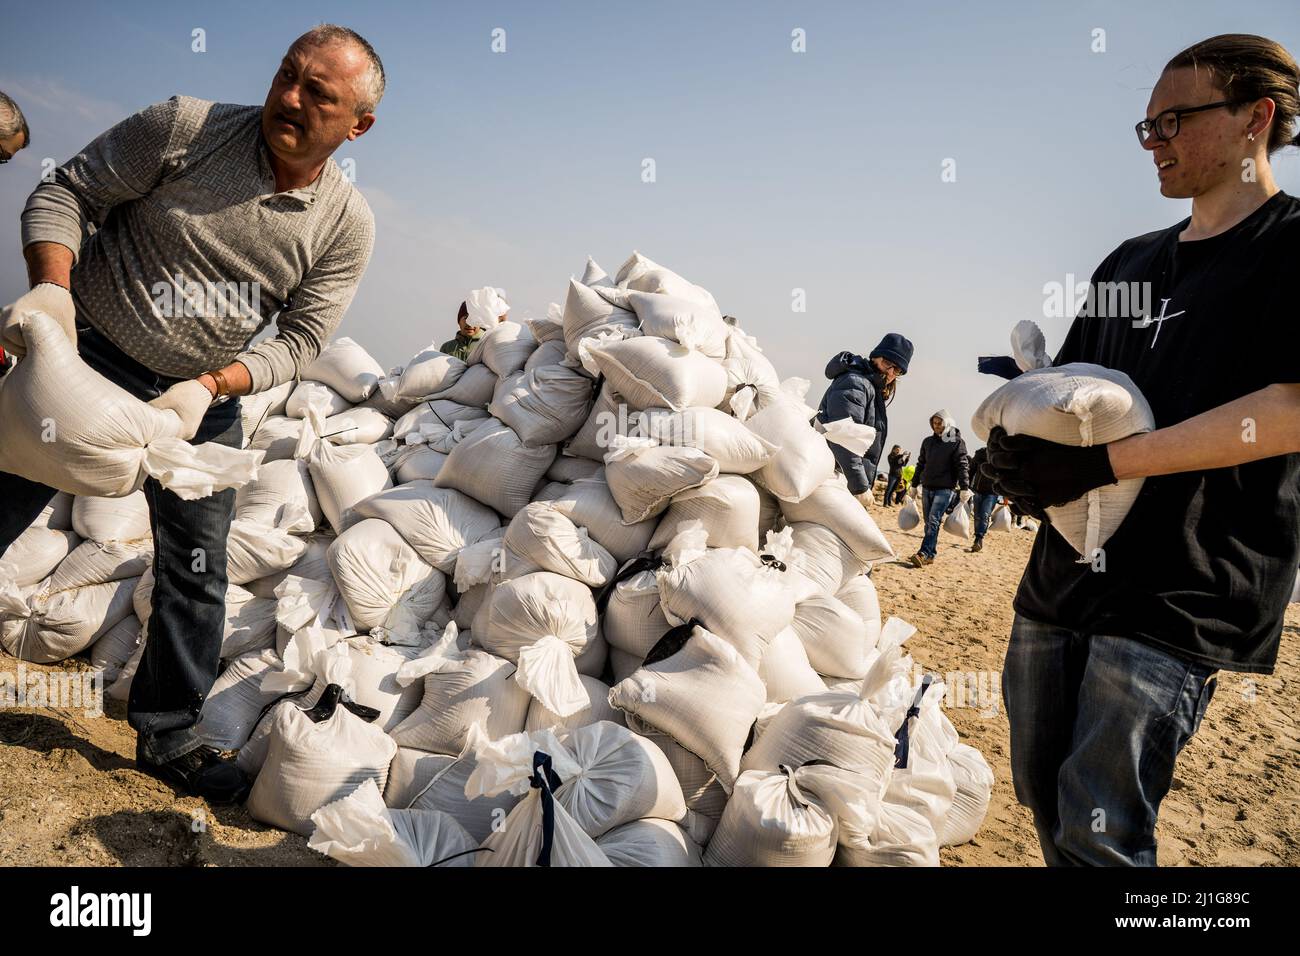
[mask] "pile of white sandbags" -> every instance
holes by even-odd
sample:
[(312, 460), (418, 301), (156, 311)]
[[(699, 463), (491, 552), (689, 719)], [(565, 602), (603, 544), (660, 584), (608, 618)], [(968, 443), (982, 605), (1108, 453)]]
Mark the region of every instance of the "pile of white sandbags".
[[(428, 348), (388, 374), (353, 340), (337, 339), (299, 381), (241, 401), (247, 447), (265, 453), (257, 475), (239, 488), (230, 538), (223, 669), (206, 701), (197, 731), (255, 778), (248, 805), (255, 819), (311, 837), (310, 846), (352, 865), (937, 865), (938, 846), (970, 839), (981, 823), (992, 786), (991, 772), (941, 713), (942, 686), (920, 681), (902, 645), (913, 629), (894, 618), (883, 624), (870, 568), (893, 552), (837, 471), (827, 441), (870, 441), (858, 426), (813, 427), (805, 380), (782, 380), (754, 340), (724, 318), (710, 293), (636, 253), (611, 278), (592, 262), (545, 318), (491, 324), (464, 361)], [(88, 650), (124, 698), (148, 634), (148, 517), (128, 498), (57, 501), (0, 564), (0, 625), (6, 650), (46, 661)]]

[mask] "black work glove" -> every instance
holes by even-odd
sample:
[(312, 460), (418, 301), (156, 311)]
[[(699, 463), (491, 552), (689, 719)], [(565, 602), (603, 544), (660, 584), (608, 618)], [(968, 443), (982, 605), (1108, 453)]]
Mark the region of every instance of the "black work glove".
[(997, 493), (1041, 509), (1061, 505), (1080, 498), (1092, 489), (1117, 482), (1110, 463), (1106, 446), (1073, 447), (1025, 435), (1009, 435), (999, 426), (991, 431), (988, 443), (988, 459), (980, 470), (993, 480)]

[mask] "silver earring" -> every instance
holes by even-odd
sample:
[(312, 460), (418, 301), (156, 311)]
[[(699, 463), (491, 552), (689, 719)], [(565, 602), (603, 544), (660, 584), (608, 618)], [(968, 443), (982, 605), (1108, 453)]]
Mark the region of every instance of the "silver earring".
[(1248, 140), (1253, 141), (1255, 137), (1255, 135), (1253, 132), (1248, 134)]

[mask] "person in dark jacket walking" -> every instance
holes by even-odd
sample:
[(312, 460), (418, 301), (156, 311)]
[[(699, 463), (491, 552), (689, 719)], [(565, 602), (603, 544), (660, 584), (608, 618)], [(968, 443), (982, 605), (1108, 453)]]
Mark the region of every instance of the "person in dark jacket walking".
[(830, 446), (839, 468), (845, 475), (850, 492), (865, 506), (875, 502), (873, 487), (887, 432), (886, 408), (894, 394), (897, 377), (906, 374), (913, 352), (913, 344), (901, 334), (891, 333), (886, 335), (866, 359), (847, 350), (834, 356), (827, 365), (826, 375), (831, 381), (818, 409), (817, 420), (823, 425), (846, 418), (872, 427), (877, 431), (872, 446), (861, 456), (833, 442)]
[(980, 472), (980, 467), (987, 459), (988, 449), (982, 446), (971, 458), (969, 470), (972, 489), (974, 493), (974, 516), (975, 520), (974, 539), (970, 549), (971, 553), (982, 551), (983, 539), (988, 530), (991, 516), (999, 497), (994, 489), (992, 480)]
[(910, 452), (902, 450), (899, 445), (894, 445), (887, 459), (889, 466), (889, 477), (885, 494), (885, 506), (892, 506), (899, 503), (895, 490), (906, 491), (906, 485), (902, 477), (902, 469), (910, 460)]
[(955, 503), (954, 497), (963, 502), (971, 496), (969, 485), (969, 461), (965, 445), (955, 421), (946, 409), (941, 409), (931, 416), (930, 422), (933, 433), (924, 440), (920, 449), (912, 487), (923, 487), (922, 512), (925, 518), (925, 534), (919, 551), (910, 558), (910, 563), (918, 569), (933, 562), (937, 552), (938, 533), (945, 515)]

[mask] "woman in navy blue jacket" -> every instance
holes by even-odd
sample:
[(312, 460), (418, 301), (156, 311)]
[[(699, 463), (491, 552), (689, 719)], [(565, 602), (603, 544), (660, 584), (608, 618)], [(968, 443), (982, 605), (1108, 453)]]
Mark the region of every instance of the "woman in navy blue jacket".
[(818, 408), (817, 420), (823, 424), (847, 418), (874, 428), (876, 432), (873, 444), (864, 454), (858, 455), (832, 442), (831, 448), (840, 469), (845, 474), (850, 492), (863, 504), (876, 503), (872, 489), (887, 434), (887, 406), (894, 394), (897, 376), (906, 374), (913, 352), (913, 344), (899, 333), (889, 333), (866, 359), (847, 350), (834, 356), (827, 365), (825, 376), (832, 380)]

